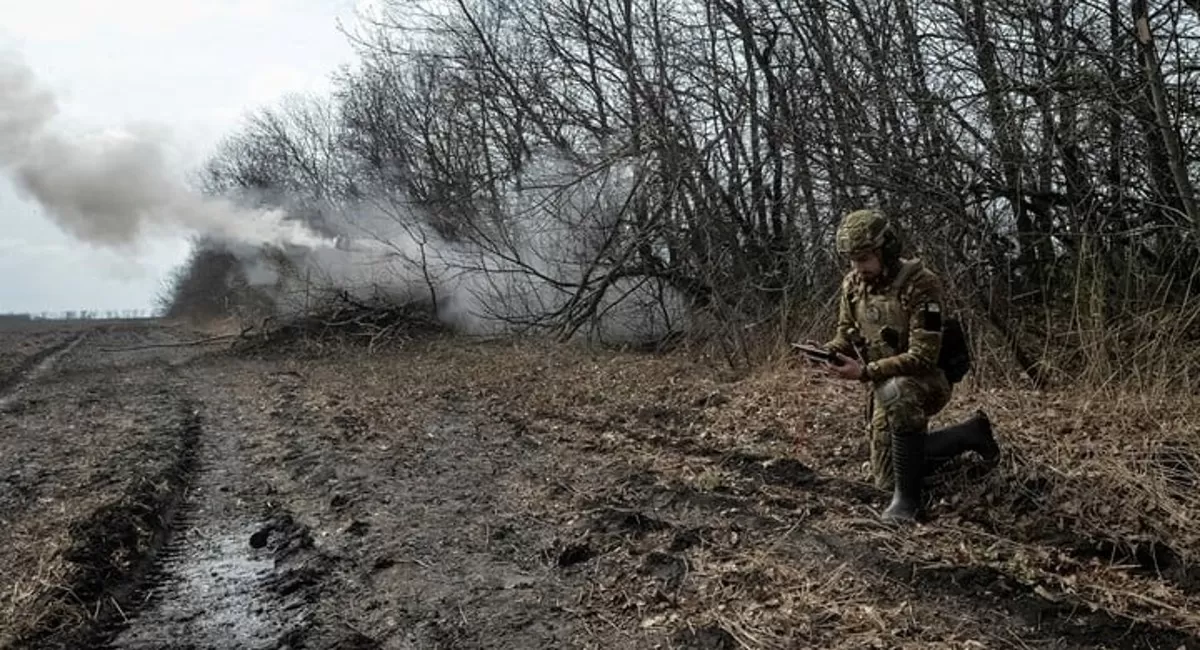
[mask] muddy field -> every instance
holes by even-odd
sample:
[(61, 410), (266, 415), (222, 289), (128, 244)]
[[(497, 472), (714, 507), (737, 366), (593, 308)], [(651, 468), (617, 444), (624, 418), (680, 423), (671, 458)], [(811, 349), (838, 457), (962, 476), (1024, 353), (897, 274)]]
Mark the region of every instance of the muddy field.
[(862, 388), (835, 383), (798, 364), (737, 375), (688, 354), (657, 356), (424, 336), (383, 345), (180, 346), (201, 336), (177, 327), (129, 323), (5, 335), (0, 409), (0, 648), (1059, 648), (1200, 649), (1200, 574), (1196, 570), (1198, 403), (1158, 397), (1056, 395), (963, 386), (938, 424), (959, 420), (980, 406), (990, 412), (1005, 450), (1000, 466), (987, 473), (969, 457), (933, 484), (928, 521), (900, 531), (876, 523), (887, 497), (865, 481)]
[(0, 391), (6, 391), (25, 378), (41, 363), (51, 356), (63, 350), (84, 332), (85, 328), (69, 327), (40, 322), (8, 324), (0, 328)]

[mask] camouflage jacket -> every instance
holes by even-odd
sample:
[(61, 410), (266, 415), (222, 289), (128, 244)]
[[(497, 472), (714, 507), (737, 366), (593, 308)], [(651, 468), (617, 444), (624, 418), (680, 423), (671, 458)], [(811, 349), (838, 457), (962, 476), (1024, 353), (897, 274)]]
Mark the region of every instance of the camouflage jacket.
[(917, 259), (904, 261), (895, 277), (889, 281), (867, 284), (853, 269), (843, 278), (835, 337), (825, 347), (867, 361), (864, 380), (877, 381), (900, 375), (923, 375), (937, 373), (942, 336), (941, 326), (942, 288), (940, 277)]

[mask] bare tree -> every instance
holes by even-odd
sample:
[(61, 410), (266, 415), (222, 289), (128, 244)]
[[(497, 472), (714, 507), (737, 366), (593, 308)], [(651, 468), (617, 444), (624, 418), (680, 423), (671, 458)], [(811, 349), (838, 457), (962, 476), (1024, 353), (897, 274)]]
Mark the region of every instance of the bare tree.
[[(393, 0), (382, 17), (355, 37), (362, 65), (341, 77), (331, 101), (286, 105), (257, 114), (211, 165), (213, 190), (240, 188), (310, 197), (406, 196), (440, 239), (471, 245), (480, 258), (456, 263), (490, 273), (491, 293), (530, 296), (499, 277), (520, 272), (551, 293), (536, 295), (522, 319), (567, 333), (588, 327), (626, 287), (650, 280), (738, 331), (796, 313), (796, 301), (820, 301), (834, 289), (842, 270), (830, 249), (833, 228), (843, 211), (876, 204), (899, 216), (913, 249), (944, 272), (959, 304), (997, 332), (1030, 376), (1046, 374), (1045, 351), (1071, 330), (1075, 348), (1087, 347), (1085, 332), (1104, 331), (1149, 303), (1183, 309), (1191, 298), (1200, 233), (1195, 190), (1200, 162), (1200, 8), (1193, 2), (1082, 0), (1014, 4), (995, 0), (882, 0), (650, 0), (462, 0), (440, 4)], [(521, 247), (529, 215), (514, 207), (531, 197), (572, 196), (592, 178), (629, 173), (619, 206), (597, 202), (589, 219), (560, 216), (557, 226), (591, 228), (577, 239), (586, 253), (552, 266)], [(575, 174), (539, 188), (547, 160)], [(1089, 357), (1116, 356), (1117, 346)]]

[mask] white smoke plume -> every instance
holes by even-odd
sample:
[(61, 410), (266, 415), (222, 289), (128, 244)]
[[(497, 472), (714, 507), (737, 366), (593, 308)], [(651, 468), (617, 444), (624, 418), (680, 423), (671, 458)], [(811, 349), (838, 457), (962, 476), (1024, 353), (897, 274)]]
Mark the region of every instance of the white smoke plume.
[(147, 127), (69, 135), (54, 130), (57, 104), (51, 92), (41, 87), (30, 69), (13, 53), (0, 53), (0, 168), (22, 194), (35, 200), (64, 231), (88, 243), (117, 248), (133, 246), (145, 235), (158, 231), (188, 231), (249, 244), (292, 244), (312, 247), (332, 244), (299, 222), (286, 220), (282, 210), (249, 211), (224, 200), (201, 196), (170, 174), (163, 134)]
[(439, 319), (461, 331), (476, 334), (502, 334), (553, 323), (547, 316), (561, 313), (568, 304), (598, 298), (595, 313), (577, 333), (592, 340), (633, 342), (656, 338), (688, 326), (686, 299), (663, 282), (642, 277), (625, 277), (600, 290), (607, 269), (597, 252), (632, 189), (632, 171), (618, 166), (606, 173), (594, 173), (581, 180), (578, 168), (552, 156), (541, 156), (529, 165), (521, 181), (526, 189), (505, 192), (504, 227), (450, 242), (440, 237), (402, 195), (379, 193), (373, 201), (348, 205), (323, 204), (319, 209), (322, 227), (338, 233), (335, 248), (289, 250), (290, 272), (282, 273), (272, 264), (258, 264), (249, 273), (270, 288), (281, 312), (299, 314), (310, 306), (313, 293), (335, 289), (363, 301), (378, 297), (399, 303), (415, 300), (434, 302)]
[(116, 249), (134, 247), (141, 238), (156, 231), (187, 231), (221, 244), (241, 260), (250, 283), (270, 295), (280, 316), (298, 315), (313, 308), (313, 299), (339, 291), (361, 300), (382, 299), (397, 303), (416, 300), (433, 303), (441, 321), (469, 333), (500, 333), (525, 327), (594, 299), (595, 313), (580, 326), (582, 335), (614, 342), (655, 338), (685, 325), (685, 299), (656, 279), (625, 277), (610, 284), (596, 284), (608, 269), (598, 262), (600, 250), (633, 189), (632, 171), (618, 167), (582, 178), (581, 170), (547, 155), (529, 165), (521, 183), (506, 192), (502, 226), (451, 243), (438, 236), (425, 219), (392, 190), (379, 190), (372, 199), (351, 205), (303, 204), (261, 209), (245, 207), (254, 201), (203, 196), (169, 173), (165, 134), (148, 128), (130, 128), (72, 137), (55, 130), (56, 101), (18, 58), (0, 54), (0, 168), (23, 193), (36, 200), (64, 231), (83, 241)]

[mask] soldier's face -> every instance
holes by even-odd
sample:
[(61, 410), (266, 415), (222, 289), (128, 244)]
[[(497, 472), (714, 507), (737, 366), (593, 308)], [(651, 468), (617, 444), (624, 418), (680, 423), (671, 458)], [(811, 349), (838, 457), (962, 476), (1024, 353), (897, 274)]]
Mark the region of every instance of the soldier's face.
[(853, 268), (863, 279), (870, 281), (878, 277), (882, 271), (882, 266), (880, 257), (876, 251), (870, 251), (855, 254), (849, 257)]

